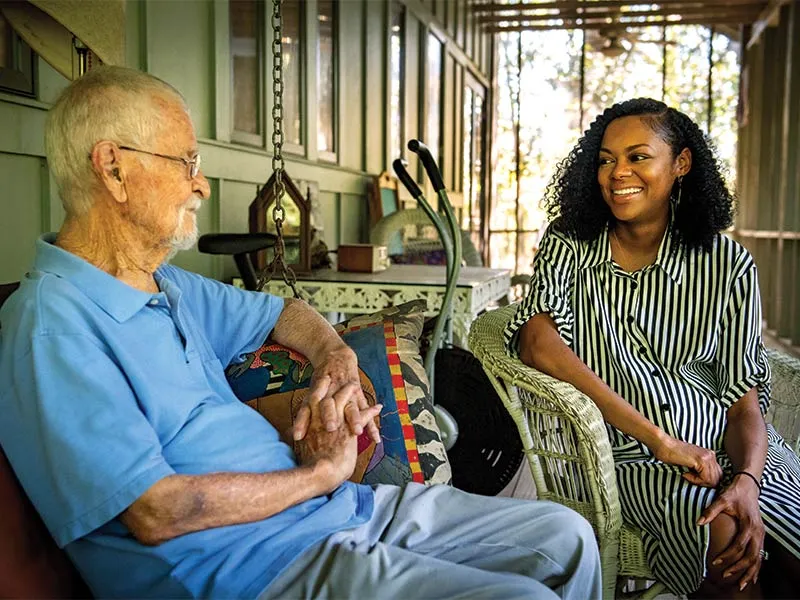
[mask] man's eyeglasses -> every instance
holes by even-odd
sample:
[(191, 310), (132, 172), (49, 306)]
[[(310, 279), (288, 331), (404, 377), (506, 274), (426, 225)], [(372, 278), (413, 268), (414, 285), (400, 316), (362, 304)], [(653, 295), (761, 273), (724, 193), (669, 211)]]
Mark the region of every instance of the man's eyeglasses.
[(119, 146), (119, 149), (124, 150), (142, 153), (182, 163), (188, 167), (188, 173), (189, 179), (195, 179), (199, 174), (201, 163), (201, 158), (199, 154), (190, 160), (186, 158), (151, 152), (126, 146)]

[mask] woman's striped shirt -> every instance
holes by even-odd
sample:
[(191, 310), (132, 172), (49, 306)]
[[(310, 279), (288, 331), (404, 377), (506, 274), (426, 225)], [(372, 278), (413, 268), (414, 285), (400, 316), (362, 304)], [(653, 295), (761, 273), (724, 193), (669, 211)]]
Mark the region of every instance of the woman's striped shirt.
[[(519, 328), (537, 313), (550, 313), (564, 342), (610, 387), (656, 425), (675, 438), (716, 451), (726, 482), (733, 472), (723, 445), (728, 409), (747, 392), (756, 386), (762, 414), (768, 410), (770, 373), (761, 337), (761, 310), (756, 267), (750, 254), (740, 245), (722, 234), (716, 237), (710, 252), (683, 247), (667, 230), (654, 263), (630, 274), (613, 262), (607, 231), (592, 241), (577, 241), (550, 228), (545, 234), (534, 262), (530, 290), (505, 332), (509, 352), (517, 353)], [(716, 490), (694, 486), (681, 477), (682, 469), (656, 461), (647, 446), (607, 425), (615, 461), (624, 521), (642, 528), (645, 552), (654, 575), (678, 595), (696, 590), (705, 575), (705, 555), (708, 545), (708, 525), (698, 527), (694, 523), (716, 495)], [(768, 453), (762, 483), (760, 505), (767, 532), (800, 559), (800, 462), (777, 433), (768, 425)]]
[[(741, 246), (722, 234), (717, 237), (711, 252), (685, 249), (666, 232), (654, 264), (629, 274), (612, 260), (607, 231), (592, 242), (577, 241), (550, 229), (546, 233), (535, 259), (529, 294), (505, 332), (511, 348), (516, 348), (516, 335), (520, 327), (536, 313), (550, 313), (562, 338), (593, 371), (652, 422), (672, 436), (709, 449), (721, 450), (726, 410), (751, 388), (758, 386), (760, 406), (765, 414), (769, 404), (769, 369), (760, 334), (761, 317), (756, 267), (750, 254)], [(647, 456), (650, 452), (633, 438), (609, 426), (609, 433), (616, 455)]]

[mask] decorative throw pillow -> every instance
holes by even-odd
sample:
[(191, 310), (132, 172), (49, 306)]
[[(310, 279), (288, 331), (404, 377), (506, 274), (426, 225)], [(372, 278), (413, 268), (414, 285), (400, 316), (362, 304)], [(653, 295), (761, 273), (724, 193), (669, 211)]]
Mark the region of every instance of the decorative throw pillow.
[[(370, 405), (380, 402), (383, 406), (379, 419), (381, 442), (377, 445), (364, 433), (358, 439), (358, 458), (352, 481), (368, 484), (386, 483), (400, 485), (413, 481), (428, 483), (451, 483), (451, 470), (434, 417), (427, 379), (419, 352), (419, 343), (426, 306), (425, 301), (417, 300), (383, 310), (371, 315), (357, 316), (334, 327), (358, 357), (362, 388)], [(268, 340), (260, 349), (246, 356), (244, 362), (231, 365), (226, 372), (229, 383), (237, 396), (263, 415), (283, 434), (285, 439), (310, 384), (313, 367), (305, 357), (295, 351)]]

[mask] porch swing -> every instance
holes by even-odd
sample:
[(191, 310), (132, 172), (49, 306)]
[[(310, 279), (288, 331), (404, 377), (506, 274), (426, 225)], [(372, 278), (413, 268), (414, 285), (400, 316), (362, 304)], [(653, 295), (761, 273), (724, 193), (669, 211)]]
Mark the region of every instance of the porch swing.
[[(515, 432), (515, 426), (478, 362), (467, 350), (453, 346), (453, 303), (462, 261), (462, 235), (437, 165), (425, 144), (415, 139), (408, 142), (408, 149), (418, 155), (432, 183), (443, 215), (438, 214), (427, 201), (419, 187), (407, 171), (403, 160), (398, 158), (392, 164), (398, 177), (436, 228), (446, 255), (446, 288), (439, 314), (435, 319), (429, 347), (424, 360), (435, 417), (452, 468), (454, 485), (465, 490), (488, 495), (497, 494), (511, 481), (523, 461), (522, 444)], [(282, 153), (282, 39), (281, 0), (273, 0), (272, 83), (273, 92), (272, 175), (251, 206), (251, 229), (254, 217), (252, 208), (261, 197), (260, 209), (265, 210), (274, 199), (272, 218), (276, 233), (206, 234), (199, 239), (199, 251), (214, 254), (232, 254), (246, 289), (261, 291), (273, 278), (280, 277), (291, 288), (294, 298), (300, 298), (296, 285), (296, 274), (286, 260), (283, 228), (286, 214), (282, 204), (287, 186), (295, 188), (284, 169)], [(310, 206), (301, 211), (300, 253), (308, 256)], [(272, 259), (257, 272), (253, 259), (255, 253), (273, 247)], [(265, 190), (271, 192), (271, 198), (265, 198)], [(310, 268), (307, 262), (301, 262), (301, 267)]]

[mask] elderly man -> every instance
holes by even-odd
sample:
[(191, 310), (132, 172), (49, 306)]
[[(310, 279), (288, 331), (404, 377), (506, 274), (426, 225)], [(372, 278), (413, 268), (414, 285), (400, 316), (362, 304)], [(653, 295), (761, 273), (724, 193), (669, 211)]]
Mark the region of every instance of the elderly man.
[[(183, 99), (175, 89), (148, 74), (111, 67), (94, 70), (68, 87), (50, 112), (45, 132), (48, 160), (67, 213), (61, 231), (37, 240), (35, 265), (2, 310), (0, 346), (0, 441), (24, 487), (59, 546), (64, 548), (96, 595), (135, 597), (522, 597), (599, 597), (600, 580), (597, 548), (589, 524), (571, 510), (549, 503), (478, 497), (445, 486), (369, 487), (348, 482), (356, 459), (356, 436), (366, 426), (375, 438), (373, 419), (380, 407), (368, 408), (358, 385), (356, 358), (324, 320), (305, 304), (235, 289), (166, 264), (173, 252), (191, 246), (197, 237), (196, 212), (210, 188), (201, 172), (197, 140)], [(259, 346), (268, 336), (309, 356), (317, 373), (294, 433), (299, 449), (297, 457), (265, 419), (235, 398), (226, 382), (223, 368)]]

